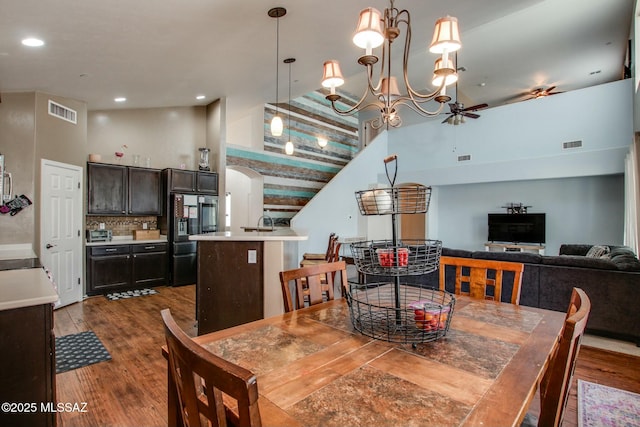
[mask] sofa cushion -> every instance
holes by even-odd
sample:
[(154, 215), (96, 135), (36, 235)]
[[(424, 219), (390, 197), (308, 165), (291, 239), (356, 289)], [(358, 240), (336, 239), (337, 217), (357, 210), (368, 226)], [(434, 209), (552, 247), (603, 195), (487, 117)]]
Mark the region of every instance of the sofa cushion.
[(472, 258), (472, 253), (474, 252), (462, 249), (455, 249), (443, 247), (441, 251), (441, 255), (446, 256), (456, 257), (467, 258)]
[(611, 258), (611, 262), (613, 262), (619, 270), (628, 271), (640, 271), (640, 260), (631, 254), (621, 254)]
[(585, 256), (591, 258), (603, 258), (608, 259), (609, 257), (610, 250), (609, 246), (601, 245), (593, 245), (588, 251)]
[(542, 264), (549, 265), (573, 267), (590, 268), (609, 270), (615, 270), (619, 268), (611, 260), (602, 258), (593, 258), (584, 256), (566, 255), (561, 255), (559, 256), (544, 256), (542, 259)]
[(574, 255), (585, 256), (590, 249), (594, 245), (588, 244), (561, 244), (559, 251), (559, 255)]
[(474, 251), (472, 258), (481, 259), (501, 261), (514, 262), (533, 264), (537, 264), (541, 263), (542, 257), (541, 255), (535, 253), (523, 252), (506, 252), (478, 251)]

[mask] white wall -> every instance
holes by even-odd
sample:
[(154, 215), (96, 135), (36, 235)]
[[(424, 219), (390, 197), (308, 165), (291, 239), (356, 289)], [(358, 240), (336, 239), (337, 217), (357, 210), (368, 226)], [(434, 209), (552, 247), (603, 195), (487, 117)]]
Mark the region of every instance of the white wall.
[[(547, 212), (548, 254), (556, 253), (560, 243), (599, 243), (622, 244), (624, 197), (621, 175), (624, 171), (624, 157), (632, 141), (632, 88), (630, 79), (581, 90), (481, 111), (481, 118), (456, 126), (441, 124), (442, 118), (385, 132), (361, 153), (292, 220), (292, 227), (309, 233), (311, 239), (299, 251), (322, 252), (326, 247), (326, 237), (332, 230), (345, 237), (367, 235), (370, 217), (359, 216), (353, 194), (376, 183), (387, 184), (382, 159), (391, 153), (398, 154), (398, 175), (396, 183), (413, 182), (434, 186), (428, 218), (429, 238), (443, 239), (443, 246), (482, 250), (486, 237), (486, 213), (500, 211), (504, 203), (519, 202), (533, 206), (531, 212)], [(562, 151), (562, 142), (582, 140), (583, 148)], [(472, 154), (472, 162), (459, 163), (456, 158), (462, 154)], [(357, 226), (348, 215), (358, 214)]]
[(322, 253), (326, 251), (327, 240), (330, 233), (334, 232), (342, 238), (361, 236), (367, 236), (368, 223), (367, 218), (360, 215), (355, 196), (355, 191), (364, 190), (375, 184), (379, 173), (384, 170), (383, 160), (387, 155), (387, 133), (385, 132), (363, 150), (320, 191), (291, 221), (291, 227), (299, 233), (309, 235), (309, 239), (300, 243), (298, 247), (300, 260), (304, 252)]

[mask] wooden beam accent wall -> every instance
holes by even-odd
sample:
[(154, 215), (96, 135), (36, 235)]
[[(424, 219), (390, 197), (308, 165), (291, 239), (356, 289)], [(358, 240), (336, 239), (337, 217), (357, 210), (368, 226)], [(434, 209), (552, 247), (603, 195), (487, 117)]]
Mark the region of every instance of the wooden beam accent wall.
[[(358, 131), (359, 124), (357, 115), (344, 117), (336, 114), (325, 99), (322, 91), (316, 91), (291, 100), (290, 119), (288, 103), (277, 103), (277, 110), (284, 123), (284, 131), (282, 136), (274, 137), (270, 134), (269, 125), (276, 111), (276, 105), (266, 104), (264, 110), (264, 141), (263, 150), (259, 151), (237, 146), (227, 147), (227, 166), (243, 166), (251, 169), (264, 176), (264, 207), (274, 219), (277, 226), (288, 226), (291, 218), (327, 183), (345, 166), (352, 160), (360, 149)], [(290, 138), (296, 148), (292, 156), (284, 155), (284, 145)], [(324, 148), (319, 146), (318, 138), (327, 139), (327, 144)], [(350, 97), (346, 96), (346, 103), (350, 103)]]

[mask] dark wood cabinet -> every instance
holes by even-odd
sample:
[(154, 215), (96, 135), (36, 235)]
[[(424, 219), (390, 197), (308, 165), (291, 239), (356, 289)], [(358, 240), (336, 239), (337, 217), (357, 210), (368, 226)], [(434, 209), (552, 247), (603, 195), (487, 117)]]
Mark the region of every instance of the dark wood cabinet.
[(132, 259), (132, 278), (133, 284), (137, 287), (148, 287), (166, 284), (168, 260), (167, 255), (167, 244), (164, 243), (160, 244), (143, 244), (131, 245)]
[(168, 190), (170, 192), (191, 192), (195, 191), (196, 185), (196, 172), (187, 170), (175, 169), (166, 169), (167, 176)]
[(166, 169), (162, 172), (165, 174), (166, 189), (166, 193), (175, 192), (184, 192), (188, 193), (192, 192), (203, 193), (214, 195), (218, 195), (218, 174), (214, 172), (194, 171), (178, 169)]
[(53, 334), (53, 311), (52, 304), (37, 305), (0, 311), (0, 349), (0, 399), (3, 403), (7, 402), (23, 405), (13, 412), (2, 410), (0, 414), (0, 426), (56, 426), (56, 411), (42, 409), (55, 408), (56, 403), (55, 382), (55, 338)]
[(162, 178), (160, 169), (154, 169), (93, 163), (87, 163), (88, 185), (88, 207), (87, 214), (92, 215), (162, 215)]
[(87, 163), (88, 187), (88, 214), (105, 215), (124, 215), (127, 211), (127, 168), (123, 166), (94, 163)]
[(218, 195), (218, 174), (213, 172), (197, 172), (197, 191), (202, 193), (206, 193), (214, 195)]
[(196, 300), (196, 312), (198, 324), (198, 335), (231, 327), (263, 318), (264, 310), (263, 241), (198, 241)]
[(167, 284), (167, 266), (168, 260), (166, 243), (155, 243), (149, 244), (139, 243), (141, 244), (96, 246), (87, 247), (87, 295), (96, 295)]
[(133, 215), (153, 215), (155, 216), (162, 215), (162, 204), (161, 171), (157, 169), (140, 168), (128, 167), (128, 214)]

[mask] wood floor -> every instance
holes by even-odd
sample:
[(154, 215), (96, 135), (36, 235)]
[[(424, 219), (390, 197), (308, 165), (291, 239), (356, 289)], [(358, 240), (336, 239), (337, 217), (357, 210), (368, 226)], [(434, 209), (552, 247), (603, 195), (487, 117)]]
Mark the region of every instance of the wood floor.
[[(163, 327), (159, 312), (164, 308), (170, 308), (179, 325), (190, 335), (195, 335), (195, 286), (169, 287), (156, 288), (160, 294), (109, 302), (105, 297), (94, 297), (73, 305), (56, 310), (54, 315), (56, 337), (92, 329), (112, 355), (112, 361), (99, 363), (56, 375), (58, 402), (73, 403), (87, 402), (85, 413), (58, 413), (58, 425), (62, 427), (107, 426), (166, 426), (166, 362), (159, 350), (164, 343)], [(589, 381), (640, 393), (640, 358), (619, 353), (583, 346), (580, 352), (575, 377)], [(576, 386), (574, 381), (563, 426), (568, 427), (577, 426)]]

